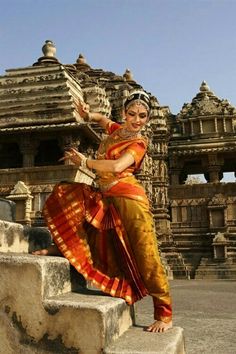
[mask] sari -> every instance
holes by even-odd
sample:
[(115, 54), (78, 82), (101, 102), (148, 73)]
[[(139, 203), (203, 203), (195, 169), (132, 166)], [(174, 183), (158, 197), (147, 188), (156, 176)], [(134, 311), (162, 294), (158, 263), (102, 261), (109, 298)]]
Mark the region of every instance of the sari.
[(125, 153), (130, 153), (134, 158), (134, 164), (120, 173), (98, 172), (98, 188), (81, 183), (70, 183), (64, 182), (55, 186), (53, 191), (44, 205), (43, 214), (54, 241), (60, 251), (76, 269), (80, 273), (93, 284), (104, 292), (112, 296), (123, 298), (130, 305), (148, 294), (153, 297), (154, 307), (154, 319), (170, 322), (172, 313), (168, 282), (160, 260), (154, 228), (153, 219), (147, 197), (143, 188), (134, 175), (139, 169), (147, 149), (147, 142), (142, 136), (124, 137), (121, 133), (123, 128), (119, 124), (112, 122), (107, 127), (108, 136), (100, 145), (97, 158), (111, 160), (117, 159)]

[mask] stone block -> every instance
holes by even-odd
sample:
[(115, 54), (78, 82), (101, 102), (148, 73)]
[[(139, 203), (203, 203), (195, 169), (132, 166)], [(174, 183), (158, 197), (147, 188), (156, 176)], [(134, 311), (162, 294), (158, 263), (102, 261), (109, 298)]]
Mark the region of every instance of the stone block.
[(143, 331), (143, 329), (138, 327), (133, 327), (125, 333), (116, 341), (111, 345), (105, 349), (104, 354), (184, 354), (185, 352), (183, 332), (183, 329), (179, 327), (175, 327), (169, 330), (164, 333), (151, 333)]

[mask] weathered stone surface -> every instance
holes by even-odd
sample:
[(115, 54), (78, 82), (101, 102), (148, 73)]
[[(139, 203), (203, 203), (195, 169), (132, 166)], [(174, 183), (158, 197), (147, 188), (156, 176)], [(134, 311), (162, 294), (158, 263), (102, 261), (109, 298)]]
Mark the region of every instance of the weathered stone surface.
[(236, 280), (236, 263), (231, 262), (227, 262), (227, 260), (221, 260), (213, 259), (209, 257), (210, 258), (202, 258), (201, 261), (200, 265), (198, 266), (196, 270), (195, 277), (197, 279), (221, 279)]
[(15, 203), (11, 201), (9, 201), (3, 198), (0, 198), (0, 220), (11, 221), (15, 221)]
[(72, 287), (71, 283), (69, 262), (63, 257), (50, 257), (8, 254), (0, 254), (0, 283), (5, 285), (0, 290), (0, 329), (1, 354), (24, 353), (37, 353), (41, 354), (48, 353), (64, 353), (99, 354), (105, 346), (124, 332), (131, 324), (130, 309), (123, 300), (101, 295), (71, 293)]
[(176, 327), (164, 333), (156, 334), (146, 332), (141, 328), (133, 327), (127, 331), (113, 344), (106, 348), (104, 354), (183, 354), (185, 353), (183, 333), (183, 329), (179, 327)]
[(0, 252), (28, 252), (29, 245), (27, 236), (24, 233), (24, 227), (20, 224), (4, 221), (0, 220)]
[(29, 245), (28, 250), (29, 253), (33, 253), (31, 252), (42, 249), (47, 249), (52, 243), (52, 239), (51, 235), (49, 231), (46, 227), (33, 227), (25, 226), (24, 229), (24, 233), (26, 236), (28, 240)]
[(52, 244), (52, 239), (50, 233), (46, 227), (37, 227), (23, 226), (18, 223), (8, 222), (0, 220), (0, 252), (28, 253), (40, 249), (47, 248)]

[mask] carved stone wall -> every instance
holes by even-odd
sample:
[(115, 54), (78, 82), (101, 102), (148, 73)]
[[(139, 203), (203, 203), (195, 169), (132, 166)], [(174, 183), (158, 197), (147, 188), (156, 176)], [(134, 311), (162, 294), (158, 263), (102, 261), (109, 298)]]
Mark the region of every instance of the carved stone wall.
[[(225, 254), (225, 258), (221, 257), (220, 262), (231, 259), (231, 262), (236, 263), (236, 230), (235, 209), (231, 200), (235, 199), (236, 183), (221, 183), (224, 172), (236, 172), (235, 157), (236, 150), (235, 133), (236, 109), (228, 101), (219, 99), (209, 88), (205, 82), (203, 82), (198, 93), (191, 103), (185, 104), (178, 115), (168, 121), (172, 137), (169, 146), (169, 164), (170, 184), (169, 191), (172, 221), (171, 226), (175, 243), (178, 249), (190, 264), (193, 272), (199, 277), (210, 274), (206, 266), (215, 271), (214, 277), (222, 276), (222, 268), (217, 274), (217, 264), (214, 264), (216, 251), (215, 238), (218, 233), (223, 233), (225, 240), (224, 248), (220, 252)], [(203, 174), (208, 183), (202, 184), (185, 185), (185, 182), (190, 175)], [(228, 265), (224, 265), (228, 270), (227, 277), (234, 276)], [(201, 271), (197, 269), (199, 262)]]

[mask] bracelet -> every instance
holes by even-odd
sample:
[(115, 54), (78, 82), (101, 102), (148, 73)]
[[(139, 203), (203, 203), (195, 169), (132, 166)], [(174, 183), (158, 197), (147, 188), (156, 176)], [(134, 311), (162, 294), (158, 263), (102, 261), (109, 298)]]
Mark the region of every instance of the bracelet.
[(82, 158), (84, 159), (81, 159), (80, 167), (84, 169), (87, 169), (88, 168), (87, 163), (87, 158)]
[(93, 119), (91, 113), (89, 113), (91, 112), (87, 113), (86, 117), (84, 117), (84, 120), (88, 122), (91, 122)]

